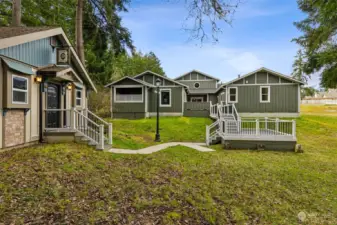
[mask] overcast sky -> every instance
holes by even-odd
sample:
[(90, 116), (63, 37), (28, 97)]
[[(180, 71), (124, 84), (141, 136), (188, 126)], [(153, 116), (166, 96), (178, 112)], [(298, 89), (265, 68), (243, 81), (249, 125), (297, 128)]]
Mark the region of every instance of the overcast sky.
[[(167, 75), (172, 78), (176, 77), (192, 69), (196, 69), (219, 78), (224, 82), (231, 80), (238, 76), (255, 70), (263, 66), (287, 75), (291, 75), (293, 59), (299, 47), (290, 40), (295, 37), (301, 35), (292, 22), (302, 20), (304, 16), (298, 8), (295, 0), (245, 0), (239, 7), (234, 17), (232, 27), (224, 23), (219, 24), (223, 31), (219, 36), (219, 42), (214, 44), (211, 38), (202, 44), (197, 40), (189, 41), (190, 33), (186, 32), (183, 27), (189, 27), (192, 21), (185, 22), (188, 12), (184, 4), (185, 0), (145, 0), (136, 0), (131, 2), (131, 7), (128, 13), (122, 15), (124, 25), (130, 29), (135, 46), (142, 52), (152, 51), (158, 56)], [(318, 86), (319, 78), (315, 75), (308, 84)]]

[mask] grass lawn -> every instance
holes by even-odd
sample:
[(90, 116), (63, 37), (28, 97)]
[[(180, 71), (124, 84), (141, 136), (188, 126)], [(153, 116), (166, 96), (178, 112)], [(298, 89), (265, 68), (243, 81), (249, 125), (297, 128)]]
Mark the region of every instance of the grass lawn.
[[(113, 124), (113, 130), (114, 128), (113, 137), (113, 147), (119, 148), (130, 149), (138, 149), (154, 145), (159, 143), (155, 142), (154, 141), (156, 129), (156, 118), (149, 118), (151, 119), (130, 120), (120, 119), (114, 120), (110, 120)], [(190, 142), (205, 142), (205, 128), (206, 124), (211, 124), (212, 120), (207, 118), (169, 117), (160, 118), (160, 134), (162, 142), (177, 142), (181, 141)]]
[[(120, 155), (97, 151), (83, 145), (69, 144), (46, 145), (35, 148), (27, 148), (0, 154), (0, 223), (23, 223), (42, 224), (53, 223), (64, 224), (68, 223), (83, 224), (257, 224), (298, 224), (297, 214), (303, 211), (307, 217), (303, 224), (337, 224), (337, 116), (302, 115), (297, 121), (298, 140), (303, 146), (305, 154), (298, 154), (291, 152), (234, 150), (226, 151), (215, 145), (217, 151), (204, 153), (178, 146), (149, 155)], [(137, 148), (137, 141), (131, 138), (133, 132), (138, 136), (136, 129), (141, 129), (152, 139), (150, 125), (154, 120), (130, 121), (136, 128), (119, 120), (115, 126), (115, 133), (118, 128), (129, 135), (130, 146), (121, 133), (115, 138), (120, 138), (116, 145)], [(181, 121), (186, 119), (167, 118), (167, 128), (170, 123), (181, 123), (168, 131), (162, 131), (163, 138), (166, 142), (183, 136), (192, 141), (201, 141), (204, 133), (204, 126), (209, 120), (200, 120), (201, 131), (192, 130), (197, 134), (201, 134), (195, 138), (186, 132), (186, 126), (197, 127)], [(145, 137), (139, 146), (148, 146)]]

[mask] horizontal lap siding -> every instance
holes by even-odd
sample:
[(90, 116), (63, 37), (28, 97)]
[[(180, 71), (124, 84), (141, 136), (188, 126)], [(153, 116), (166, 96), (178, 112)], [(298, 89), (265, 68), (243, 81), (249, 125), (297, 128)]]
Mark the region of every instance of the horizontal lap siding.
[(259, 112), (263, 113), (272, 112), (298, 112), (298, 85), (279, 85), (281, 86), (274, 85), (270, 85), (270, 103), (260, 103), (260, 86), (238, 86), (238, 103), (235, 104), (237, 109), (239, 113), (252, 113)]
[[(164, 112), (171, 113), (169, 112), (176, 113), (181, 113), (182, 111), (182, 106), (183, 92), (182, 87), (177, 86), (177, 87), (170, 88), (166, 88), (164, 87), (159, 89), (170, 89), (171, 91), (171, 107), (160, 107), (159, 110), (160, 112)], [(149, 89), (148, 98), (148, 108), (149, 112), (156, 112), (157, 110), (156, 106), (157, 98), (157, 94), (155, 93), (156, 89)]]
[(190, 88), (192, 89), (196, 89), (194, 86), (195, 83), (199, 83), (200, 85), (200, 87), (198, 89), (216, 89), (216, 83), (218, 83), (214, 80), (204, 80), (192, 81), (180, 80), (179, 82), (186, 85)]

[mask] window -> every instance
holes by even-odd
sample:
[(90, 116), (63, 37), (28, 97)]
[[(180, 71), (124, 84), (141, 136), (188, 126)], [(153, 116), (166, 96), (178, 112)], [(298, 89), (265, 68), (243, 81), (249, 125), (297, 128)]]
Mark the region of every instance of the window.
[(229, 87), (228, 92), (229, 90), (228, 95), (228, 102), (231, 103), (236, 103), (238, 102), (238, 98), (237, 87)]
[(270, 101), (270, 87), (268, 86), (261, 86), (260, 89), (260, 102), (263, 103), (269, 103)]
[(16, 75), (12, 75), (12, 103), (15, 104), (27, 104), (28, 102), (28, 78), (22, 77)]
[(203, 102), (203, 97), (191, 97), (191, 102)]
[(82, 106), (82, 90), (76, 90), (76, 106)]
[(162, 89), (161, 91), (160, 89), (160, 106), (163, 107), (170, 107), (171, 105), (171, 91), (170, 89), (164, 90), (166, 89)]
[(114, 89), (115, 93), (114, 94), (115, 102), (125, 102), (132, 103), (143, 102), (143, 88), (141, 87), (115, 87)]
[(200, 84), (199, 83), (195, 83), (194, 86), (195, 88), (199, 88), (200, 86)]

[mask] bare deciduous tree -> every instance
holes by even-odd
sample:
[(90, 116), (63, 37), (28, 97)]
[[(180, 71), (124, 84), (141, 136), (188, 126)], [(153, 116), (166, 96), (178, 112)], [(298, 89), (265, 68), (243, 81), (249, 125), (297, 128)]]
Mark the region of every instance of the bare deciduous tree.
[(185, 29), (191, 33), (191, 39), (197, 39), (202, 42), (208, 38), (208, 31), (209, 29), (213, 40), (216, 42), (218, 41), (218, 33), (221, 32), (221, 28), (219, 26), (219, 22), (223, 21), (231, 26), (233, 16), (242, 0), (185, 0), (185, 3), (188, 10), (188, 15), (186, 19), (186, 23), (192, 20), (193, 24), (191, 28), (185, 24)]

